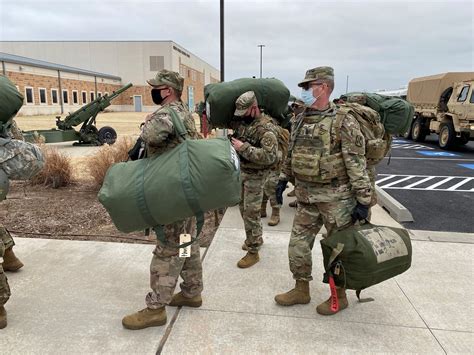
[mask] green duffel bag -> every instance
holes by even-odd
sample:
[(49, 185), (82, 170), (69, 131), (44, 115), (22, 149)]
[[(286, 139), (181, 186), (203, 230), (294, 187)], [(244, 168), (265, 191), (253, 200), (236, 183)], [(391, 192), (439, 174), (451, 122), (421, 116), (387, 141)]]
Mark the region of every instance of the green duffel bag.
[(18, 91), (16, 87), (6, 76), (0, 75), (0, 136), (6, 137), (8, 128), (11, 123), (11, 119), (15, 116), (22, 106), (23, 104), (23, 95)]
[(321, 244), (325, 267), (324, 282), (328, 283), (329, 277), (333, 277), (336, 286), (357, 290), (357, 296), (361, 290), (389, 279), (406, 271), (411, 266), (412, 254), (411, 240), (408, 233), (405, 229), (375, 225), (367, 223), (360, 225), (354, 225), (342, 230), (335, 232), (325, 239), (321, 240)]
[(380, 116), (386, 132), (390, 134), (404, 134), (408, 129), (413, 121), (414, 113), (414, 108), (412, 104), (401, 98), (382, 95), (381, 94), (361, 92), (353, 92), (341, 96), (342, 100), (350, 102), (356, 102), (367, 106), (378, 112)]
[[(160, 238), (161, 226), (179, 221), (196, 215), (198, 224), (198, 232), (202, 227), (205, 211), (231, 206), (239, 203), (241, 189), (239, 160), (236, 152), (228, 139), (223, 138), (195, 140), (186, 139), (176, 147), (162, 154), (148, 158), (114, 164), (108, 171), (98, 195), (99, 200), (108, 212), (118, 230), (125, 232), (131, 232), (153, 227)], [(184, 137), (186, 130), (181, 120), (172, 110), (173, 124), (179, 136)]]
[(209, 84), (205, 86), (204, 91), (207, 118), (211, 123), (213, 127), (222, 128), (230, 128), (230, 123), (234, 117), (235, 105), (236, 99), (242, 94), (247, 91), (254, 91), (260, 108), (265, 112), (276, 119), (282, 121), (286, 119), (286, 114), (288, 110), (288, 103), (290, 96), (289, 90), (284, 83), (277, 79), (273, 78), (262, 78), (258, 79), (252, 78), (242, 78), (227, 82)]

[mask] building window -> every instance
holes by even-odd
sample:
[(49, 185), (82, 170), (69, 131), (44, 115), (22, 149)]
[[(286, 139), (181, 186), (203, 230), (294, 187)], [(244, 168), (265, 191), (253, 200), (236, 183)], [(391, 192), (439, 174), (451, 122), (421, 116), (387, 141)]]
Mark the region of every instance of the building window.
[(91, 91), (90, 94), (90, 100), (91, 102), (95, 100), (95, 93)]
[(56, 89), (51, 89), (51, 100), (52, 104), (58, 104), (58, 90)]
[(191, 74), (192, 70), (188, 69), (187, 72), (187, 77), (190, 78), (191, 76)]
[(87, 102), (87, 92), (85, 91), (83, 91), (81, 92), (82, 96), (82, 104), (86, 104)]
[(72, 91), (73, 104), (77, 104), (79, 103), (78, 96), (78, 91), (74, 90), (75, 91)]
[(109, 93), (108, 92), (104, 92), (104, 96), (109, 96)]
[(32, 87), (25, 87), (25, 95), (26, 103), (29, 104), (34, 104), (34, 100), (33, 89)]
[(164, 56), (150, 56), (150, 71), (160, 71), (164, 69)]
[(98, 92), (97, 95), (98, 99), (100, 97), (102, 97), (102, 93), (100, 92)]
[(68, 92), (67, 90), (63, 90), (62, 93), (63, 102), (64, 104), (68, 104), (69, 100), (68, 99)]
[(39, 93), (39, 96), (40, 104), (47, 104), (46, 93), (46, 89), (44, 88), (40, 88), (38, 89)]

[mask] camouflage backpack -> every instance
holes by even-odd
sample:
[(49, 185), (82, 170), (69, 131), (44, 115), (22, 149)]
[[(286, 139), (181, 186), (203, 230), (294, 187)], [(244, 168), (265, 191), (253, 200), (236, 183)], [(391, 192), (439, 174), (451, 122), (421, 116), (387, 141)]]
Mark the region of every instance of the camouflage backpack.
[(279, 154), (281, 151), (281, 157), (275, 165), (275, 167), (280, 167), (282, 164), (288, 153), (289, 146), (290, 134), (288, 130), (273, 122), (268, 116), (264, 116), (264, 118), (260, 120), (260, 124), (258, 125), (257, 130), (267, 130), (268, 124), (271, 123), (275, 128), (274, 132), (277, 138), (278, 144), (278, 148)]
[[(363, 135), (365, 139), (365, 145), (366, 151), (365, 155), (368, 167), (373, 166), (377, 164), (389, 153), (392, 140), (391, 136), (385, 130), (384, 126), (381, 121), (380, 116), (377, 112), (369, 107), (355, 103), (344, 103), (339, 106), (336, 116), (336, 127), (341, 127), (344, 117), (348, 114), (352, 114), (358, 121)], [(340, 132), (339, 128), (336, 132)]]

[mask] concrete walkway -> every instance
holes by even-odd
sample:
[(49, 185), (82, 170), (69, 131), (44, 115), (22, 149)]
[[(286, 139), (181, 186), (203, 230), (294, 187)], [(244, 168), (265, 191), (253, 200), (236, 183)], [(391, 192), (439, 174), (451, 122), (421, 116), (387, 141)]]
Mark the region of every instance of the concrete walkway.
[[(184, 353), (227, 354), (271, 353), (286, 354), (394, 352), (415, 353), (471, 353), (474, 346), (473, 273), (474, 235), (450, 235), (438, 233), (413, 232), (413, 266), (406, 273), (364, 291), (363, 296), (375, 298), (375, 302), (358, 303), (354, 291), (349, 294), (350, 307), (333, 317), (322, 317), (316, 313), (315, 306), (328, 297), (329, 287), (321, 282), (323, 267), (319, 243), (315, 242), (313, 272), (314, 280), (311, 284), (311, 304), (288, 307), (278, 306), (273, 299), (276, 294), (286, 291), (295, 285), (288, 268), (287, 247), (294, 210), (285, 206), (280, 226), (264, 228), (264, 245), (261, 251), (261, 261), (250, 269), (240, 270), (235, 265), (244, 252), (240, 249), (244, 238), (243, 224), (236, 207), (228, 209), (210, 249), (204, 251), (204, 303), (200, 309), (168, 308), (168, 324), (164, 327), (151, 328), (139, 331), (129, 331), (122, 328), (121, 317), (144, 307), (144, 297), (149, 288), (148, 271), (153, 246), (147, 245), (17, 238), (15, 250), (26, 266), (19, 272), (8, 274), (13, 296), (6, 306), (9, 318), (9, 327), (0, 331), (1, 354), (127, 353), (146, 354), (180, 354)], [(373, 210), (373, 220), (375, 224), (398, 225), (384, 210), (377, 206)]]

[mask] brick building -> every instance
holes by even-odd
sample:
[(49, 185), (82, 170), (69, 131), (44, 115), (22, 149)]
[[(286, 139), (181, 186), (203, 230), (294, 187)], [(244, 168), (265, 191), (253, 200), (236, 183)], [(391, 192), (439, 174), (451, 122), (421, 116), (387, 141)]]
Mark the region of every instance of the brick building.
[(182, 100), (193, 109), (195, 104), (203, 100), (203, 89), (206, 84), (220, 81), (220, 72), (213, 67), (172, 41), (156, 41), (92, 42), (74, 41), (20, 42), (0, 41), (0, 72), (10, 78), (25, 96), (25, 104), (20, 113), (24, 115), (47, 114), (59, 114), (73, 111), (98, 96), (109, 93), (130, 82), (134, 85), (112, 103), (109, 109), (119, 111), (152, 111), (156, 109), (150, 97), (150, 89), (146, 81), (162, 69), (177, 71), (185, 78)]

